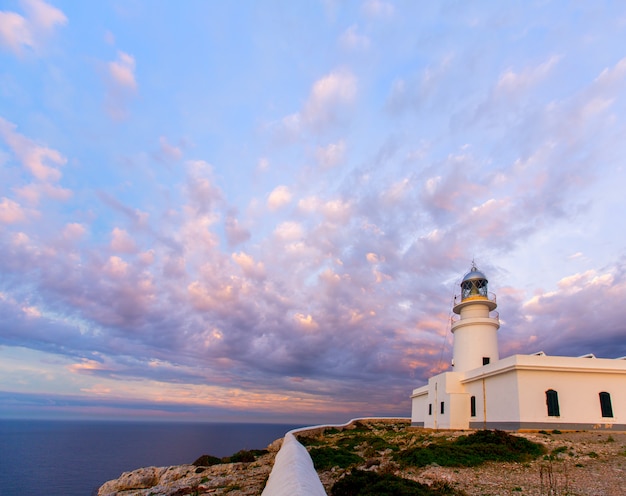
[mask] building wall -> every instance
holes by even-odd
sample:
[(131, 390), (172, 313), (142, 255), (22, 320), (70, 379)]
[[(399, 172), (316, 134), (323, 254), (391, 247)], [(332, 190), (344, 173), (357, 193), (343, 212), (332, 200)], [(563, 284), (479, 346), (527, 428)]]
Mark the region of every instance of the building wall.
[[(515, 355), (464, 374), (453, 372), (440, 374), (430, 379), (428, 385), (413, 391), (412, 424), (437, 429), (495, 428), (508, 430), (531, 429), (605, 429), (626, 430), (626, 361), (622, 360), (524, 355)], [(546, 393), (550, 388), (558, 393), (559, 416), (548, 416)], [(599, 392), (605, 392), (610, 394), (613, 417), (602, 417)], [(476, 416), (470, 416), (471, 396), (476, 400)], [(428, 414), (428, 404), (432, 405), (432, 414)], [(440, 413), (442, 401), (445, 413)]]
[[(516, 355), (505, 359), (496, 364), (483, 367), (482, 372), (473, 370), (465, 380), (464, 384), (470, 396), (475, 395), (477, 399), (477, 416), (470, 419), (470, 427), (478, 428), (525, 429), (559, 428), (568, 429), (624, 429), (626, 425), (626, 362), (622, 360), (524, 355)], [(550, 388), (558, 393), (559, 416), (548, 416), (546, 393)], [(599, 392), (606, 392), (610, 394), (613, 417), (602, 417)], [(487, 411), (486, 421), (479, 405), (482, 401), (483, 379), (485, 384)]]
[[(414, 391), (412, 398), (413, 403), (412, 420), (412, 425), (436, 429), (465, 429), (469, 428), (467, 413), (469, 407), (469, 398), (460, 382), (463, 375), (455, 372), (448, 372), (432, 377), (427, 385)], [(443, 412), (441, 411), (443, 402)]]
[(414, 390), (411, 399), (412, 404), (411, 419), (411, 425), (423, 427), (427, 413), (428, 403), (428, 385)]
[[(626, 374), (616, 374), (611, 372), (593, 371), (557, 371), (551, 372), (541, 371), (523, 370), (518, 373), (521, 390), (520, 420), (527, 422), (539, 422), (549, 424), (591, 424), (601, 426), (626, 425)], [(557, 391), (560, 414), (558, 417), (548, 416), (546, 397), (546, 392), (550, 389)], [(602, 417), (599, 392), (606, 392), (610, 394), (613, 417)]]
[[(507, 422), (519, 420), (519, 387), (515, 372), (511, 371), (488, 377), (479, 378), (464, 384), (469, 397), (476, 397), (476, 416), (468, 418), (470, 425), (474, 427), (478, 425), (483, 426), (487, 423), (498, 422)], [(496, 368), (496, 364), (484, 367), (487, 370)]]

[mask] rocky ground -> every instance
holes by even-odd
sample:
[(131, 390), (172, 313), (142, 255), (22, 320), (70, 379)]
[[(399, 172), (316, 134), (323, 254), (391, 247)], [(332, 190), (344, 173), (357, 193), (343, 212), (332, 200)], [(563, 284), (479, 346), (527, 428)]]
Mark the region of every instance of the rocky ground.
[[(333, 484), (353, 468), (389, 473), (430, 485), (445, 482), (460, 495), (475, 496), (566, 496), (626, 496), (626, 433), (601, 431), (587, 432), (563, 432), (553, 431), (515, 434), (545, 445), (545, 455), (523, 463), (490, 462), (470, 468), (431, 465), (420, 468), (401, 466), (392, 459), (394, 451), (386, 445), (380, 450), (363, 436), (379, 439), (402, 448), (435, 442), (440, 438), (451, 439), (468, 433), (447, 431), (430, 431), (412, 428), (404, 421), (373, 421), (351, 426), (344, 430), (328, 429), (313, 430), (299, 436), (310, 450), (322, 447), (348, 447), (364, 460), (344, 469), (336, 466), (317, 471), (328, 493)], [(120, 478), (105, 483), (98, 492), (99, 496), (132, 496), (217, 495), (226, 494), (233, 496), (261, 494), (281, 442), (277, 440), (268, 447), (268, 452), (247, 463), (229, 463), (205, 467), (190, 465), (158, 468), (152, 467), (123, 474)], [(354, 442), (357, 429), (360, 442)]]

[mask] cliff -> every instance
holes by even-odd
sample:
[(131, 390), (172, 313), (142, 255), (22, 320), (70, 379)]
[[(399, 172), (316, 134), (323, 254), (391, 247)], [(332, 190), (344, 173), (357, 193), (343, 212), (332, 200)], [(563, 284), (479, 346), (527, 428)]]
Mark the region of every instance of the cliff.
[[(312, 452), (322, 482), (328, 494), (335, 483), (355, 468), (367, 472), (393, 475), (433, 487), (446, 487), (450, 494), (473, 496), (492, 494), (515, 496), (533, 496), (573, 494), (579, 496), (621, 496), (626, 479), (626, 432), (550, 432), (516, 433), (517, 436), (542, 445), (544, 454), (522, 462), (488, 462), (473, 466), (443, 466), (434, 462), (423, 466), (408, 466), (398, 461), (396, 454), (402, 450), (441, 443), (451, 443), (468, 432), (431, 431), (409, 427), (407, 422), (372, 422), (361, 421), (344, 428), (318, 429), (297, 433), (297, 437)], [(125, 473), (118, 479), (105, 483), (98, 492), (99, 496), (134, 496), (231, 495), (260, 495), (267, 481), (282, 440), (277, 440), (268, 447), (268, 451), (251, 462), (226, 463), (208, 467), (192, 465), (159, 468), (151, 467)], [(347, 462), (328, 461), (318, 456), (331, 447), (333, 454), (351, 452), (354, 458)]]

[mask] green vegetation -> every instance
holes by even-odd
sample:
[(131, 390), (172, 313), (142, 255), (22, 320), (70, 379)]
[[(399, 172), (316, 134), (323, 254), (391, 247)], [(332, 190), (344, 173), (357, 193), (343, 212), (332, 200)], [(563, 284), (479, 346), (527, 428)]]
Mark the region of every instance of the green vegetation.
[[(197, 467), (207, 467), (220, 464), (241, 462), (245, 463), (254, 462), (258, 457), (268, 453), (268, 450), (242, 450), (228, 457), (219, 458), (211, 455), (203, 455), (193, 462), (193, 465)], [(195, 473), (200, 473), (204, 470), (197, 468)]]
[(193, 462), (193, 465), (199, 467), (207, 467), (223, 463), (221, 459), (217, 457), (209, 455), (201, 455), (197, 460)]
[(453, 496), (460, 494), (447, 484), (436, 484), (430, 486), (389, 474), (384, 474), (355, 470), (348, 475), (336, 482), (333, 486), (330, 492), (331, 496), (444, 496), (448, 495)]
[(545, 450), (542, 445), (527, 440), (523, 438), (511, 435), (501, 431), (495, 431), (481, 430), (467, 436), (462, 436), (453, 441), (443, 440), (424, 446), (406, 449), (394, 455), (394, 460), (402, 464), (421, 467), (431, 464), (436, 464), (442, 466), (476, 466), (488, 461), (523, 462), (533, 459), (542, 454)]
[(364, 462), (364, 459), (358, 455), (344, 448), (320, 447), (315, 447), (310, 450), (310, 455), (313, 461), (316, 470), (323, 470), (335, 467), (346, 468), (355, 464)]
[(241, 450), (229, 457), (222, 458), (222, 463), (234, 463), (241, 462), (245, 463), (254, 462), (256, 459), (258, 457), (268, 453), (268, 450)]

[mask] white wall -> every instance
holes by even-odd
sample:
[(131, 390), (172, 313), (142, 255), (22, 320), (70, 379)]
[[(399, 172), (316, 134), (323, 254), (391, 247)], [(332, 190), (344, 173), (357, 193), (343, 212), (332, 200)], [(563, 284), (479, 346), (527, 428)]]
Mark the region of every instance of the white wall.
[[(517, 423), (522, 429), (551, 425), (574, 428), (626, 426), (626, 361), (621, 360), (525, 355), (516, 355), (503, 360), (498, 363), (484, 367), (482, 371), (471, 371), (463, 382), (469, 395), (475, 395), (477, 399), (477, 416), (469, 420), (476, 424), (484, 421), (482, 404), (483, 396), (483, 379), (485, 384), (488, 423)], [(547, 416), (546, 393), (550, 388), (558, 392), (560, 417)], [(611, 396), (613, 417), (602, 417), (599, 396), (599, 392), (608, 392)]]

